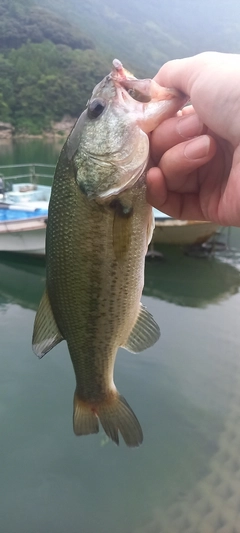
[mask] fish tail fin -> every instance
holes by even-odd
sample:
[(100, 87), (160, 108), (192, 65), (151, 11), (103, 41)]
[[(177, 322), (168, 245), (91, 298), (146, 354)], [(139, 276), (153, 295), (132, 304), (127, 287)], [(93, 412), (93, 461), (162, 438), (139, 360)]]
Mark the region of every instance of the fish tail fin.
[(98, 418), (95, 412), (91, 407), (91, 406), (80, 400), (75, 390), (74, 399), (73, 425), (74, 433), (79, 436), (91, 434), (99, 432), (99, 425)]
[(106, 434), (118, 445), (119, 443), (119, 439), (118, 430), (119, 430), (127, 446), (132, 447), (137, 447), (143, 442), (143, 435), (141, 427), (134, 413), (123, 396), (118, 394), (117, 392), (111, 400), (99, 405), (97, 411), (101, 423)]

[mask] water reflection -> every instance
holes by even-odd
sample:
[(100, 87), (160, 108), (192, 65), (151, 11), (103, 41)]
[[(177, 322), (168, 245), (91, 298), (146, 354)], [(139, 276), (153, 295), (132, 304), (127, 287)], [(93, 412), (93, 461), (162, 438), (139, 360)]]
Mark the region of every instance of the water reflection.
[(184, 255), (182, 249), (177, 247), (165, 247), (163, 250), (163, 259), (148, 259), (146, 263), (145, 281), (144, 294), (158, 298), (178, 305), (192, 307), (204, 307), (211, 303), (215, 303), (225, 299), (238, 292), (240, 284), (240, 273), (236, 267), (214, 256), (207, 258), (195, 258)]
[[(129, 450), (121, 444), (119, 448), (106, 441), (104, 433), (79, 439), (72, 432), (72, 397), (75, 384), (72, 367), (64, 341), (40, 361), (32, 353), (31, 340), (34, 317), (45, 283), (45, 264), (26, 258), (0, 257), (0, 419), (1, 523), (3, 533), (67, 533), (181, 533), (240, 533), (240, 476), (239, 472), (240, 426), (240, 305), (239, 276), (240, 254), (232, 253), (208, 260), (186, 257), (176, 249), (165, 253), (165, 262), (147, 263), (144, 303), (160, 325), (162, 334), (160, 341), (151, 349), (136, 356), (120, 349), (116, 362), (115, 377), (118, 388), (127, 399), (139, 418), (144, 432), (144, 443), (138, 450)], [(59, 150), (40, 140), (15, 144), (11, 160), (11, 150), (0, 150), (1, 164), (30, 162), (55, 163)], [(240, 229), (232, 229), (231, 246), (240, 249)]]
[[(31, 352), (31, 339), (34, 316), (45, 285), (45, 263), (24, 257), (20, 259), (6, 254), (0, 255), (0, 304), (7, 309), (0, 319), (0, 377), (1, 475), (3, 480), (1, 498), (1, 525), (4, 533), (26, 533), (50, 531), (54, 533), (94, 533), (210, 533), (221, 532), (221, 524), (225, 523), (225, 533), (234, 533), (228, 524), (238, 524), (240, 495), (239, 455), (240, 441), (240, 348), (239, 329), (240, 301), (238, 271), (231, 263), (225, 264), (214, 258), (209, 261), (185, 257), (173, 250), (171, 256), (165, 255), (165, 263), (154, 262), (146, 265), (146, 291), (151, 291), (142, 300), (161, 326), (162, 338), (153, 348), (135, 356), (120, 349), (116, 363), (116, 384), (137, 413), (144, 430), (144, 444), (135, 451), (126, 449), (121, 443), (119, 448), (107, 442), (103, 433), (79, 439), (72, 434), (72, 398), (75, 381), (65, 342), (61, 343), (40, 361)], [(204, 297), (194, 287), (199, 281)], [(165, 298), (158, 298), (158, 291), (164, 289)], [(220, 300), (222, 305), (206, 305)], [(169, 300), (182, 305), (169, 304)], [(191, 292), (188, 282), (191, 278)]]
[(64, 141), (60, 138), (52, 139), (29, 139), (29, 140), (18, 138), (20, 139), (8, 140), (1, 140), (0, 149), (0, 165), (9, 165), (27, 163), (32, 163), (55, 164), (57, 160)]
[(178, 497), (166, 509), (155, 508), (152, 519), (134, 533), (240, 533), (240, 458), (239, 454), (240, 444), (240, 361), (239, 357), (235, 367), (235, 379), (232, 383), (231, 400), (228, 406), (228, 411), (224, 425), (215, 443), (216, 449), (206, 467), (206, 472), (202, 471), (198, 481), (194, 482), (190, 491), (179, 491)]
[(11, 159), (13, 152), (14, 148), (14, 144), (12, 139), (1, 139), (0, 148), (1, 165), (4, 164), (2, 160), (2, 157), (5, 156)]
[(21, 307), (36, 310), (45, 287), (45, 261), (39, 258), (30, 258), (23, 255), (22, 257), (18, 255), (0, 253), (0, 305), (11, 303), (19, 304)]
[[(208, 259), (200, 259), (185, 256), (181, 250), (170, 247), (164, 255), (164, 260), (150, 259), (146, 261), (144, 295), (149, 296), (182, 306), (203, 308), (209, 304), (221, 301), (238, 292), (240, 284), (240, 273), (238, 269), (228, 262), (224, 262), (221, 258), (212, 257)], [(36, 310), (45, 287), (45, 260), (38, 258), (28, 258), (24, 255), (20, 256), (12, 254), (2, 253), (0, 257), (0, 302), (14, 302), (25, 308)], [(235, 262), (232, 257), (231, 262)]]

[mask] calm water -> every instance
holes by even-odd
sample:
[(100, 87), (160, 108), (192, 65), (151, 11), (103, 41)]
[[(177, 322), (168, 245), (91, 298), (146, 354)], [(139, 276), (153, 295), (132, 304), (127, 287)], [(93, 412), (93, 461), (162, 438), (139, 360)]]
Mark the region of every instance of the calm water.
[[(60, 344), (39, 362), (31, 351), (31, 338), (35, 312), (44, 287), (45, 275), (44, 263), (0, 255), (0, 331), (1, 347), (0, 370), (0, 420), (1, 436), (0, 533), (187, 533), (240, 533), (240, 230), (233, 229), (231, 233), (231, 249), (207, 260), (184, 256), (181, 250), (164, 249), (165, 260), (147, 262), (143, 302), (153, 314), (161, 328), (162, 336), (155, 346), (137, 356), (119, 349), (115, 371), (115, 380), (118, 388), (127, 399), (139, 418), (144, 432), (144, 443), (139, 449), (129, 450), (122, 441), (119, 448), (107, 440), (103, 431), (94, 436), (76, 438), (72, 431), (72, 401), (75, 384), (72, 367), (65, 343)], [(38, 141), (18, 144), (12, 150), (1, 147), (0, 164), (12, 162), (56, 162), (58, 151), (57, 147)]]

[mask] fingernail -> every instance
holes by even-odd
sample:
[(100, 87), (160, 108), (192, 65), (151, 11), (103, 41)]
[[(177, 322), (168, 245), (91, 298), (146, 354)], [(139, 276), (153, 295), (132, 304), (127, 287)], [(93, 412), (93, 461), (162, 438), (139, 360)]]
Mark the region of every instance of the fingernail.
[(202, 158), (208, 155), (210, 146), (210, 140), (208, 136), (204, 135), (194, 139), (187, 144), (184, 150), (184, 155), (189, 159), (197, 159)]
[(203, 124), (202, 122), (196, 114), (192, 114), (180, 118), (177, 124), (177, 130), (180, 135), (185, 138), (190, 138), (200, 134), (202, 132), (203, 128)]

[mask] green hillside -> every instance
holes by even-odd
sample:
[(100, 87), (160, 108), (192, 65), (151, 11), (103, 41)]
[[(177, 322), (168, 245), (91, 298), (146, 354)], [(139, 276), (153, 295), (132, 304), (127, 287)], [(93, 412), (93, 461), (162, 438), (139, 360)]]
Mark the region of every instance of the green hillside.
[(65, 113), (77, 118), (86, 104), (92, 87), (99, 82), (109, 69), (109, 63), (96, 50), (93, 41), (82, 32), (77, 30), (71, 23), (45, 9), (35, 6), (31, 0), (0, 0), (0, 121), (11, 122), (18, 132), (24, 132), (36, 134), (50, 127), (51, 121), (60, 120)]
[(170, 59), (194, 54), (208, 49), (240, 53), (240, 4), (235, 0), (198, 0), (64, 0), (0, 0), (0, 121), (10, 121), (18, 131), (37, 133), (50, 127), (51, 121), (57, 121), (67, 114), (77, 117), (83, 109), (95, 84), (110, 70), (111, 60), (116, 56), (131, 70), (137, 75), (144, 77), (153, 75), (164, 62)]
[(56, 44), (64, 44), (74, 48), (84, 49), (95, 48), (92, 40), (82, 33), (80, 29), (75, 27), (61, 17), (44, 8), (34, 4), (33, 0), (0, 0), (0, 49), (17, 48), (29, 40), (34, 43), (40, 43), (46, 39), (50, 40)]
[(41, 6), (48, 5), (55, 13), (59, 13), (67, 19), (84, 28), (95, 44), (107, 53), (111, 50), (112, 56), (117, 57), (128, 64), (130, 68), (152, 75), (166, 60), (197, 53), (206, 50), (214, 50), (240, 53), (240, 3), (236, 0), (106, 0), (46, 0), (40, 0)]

